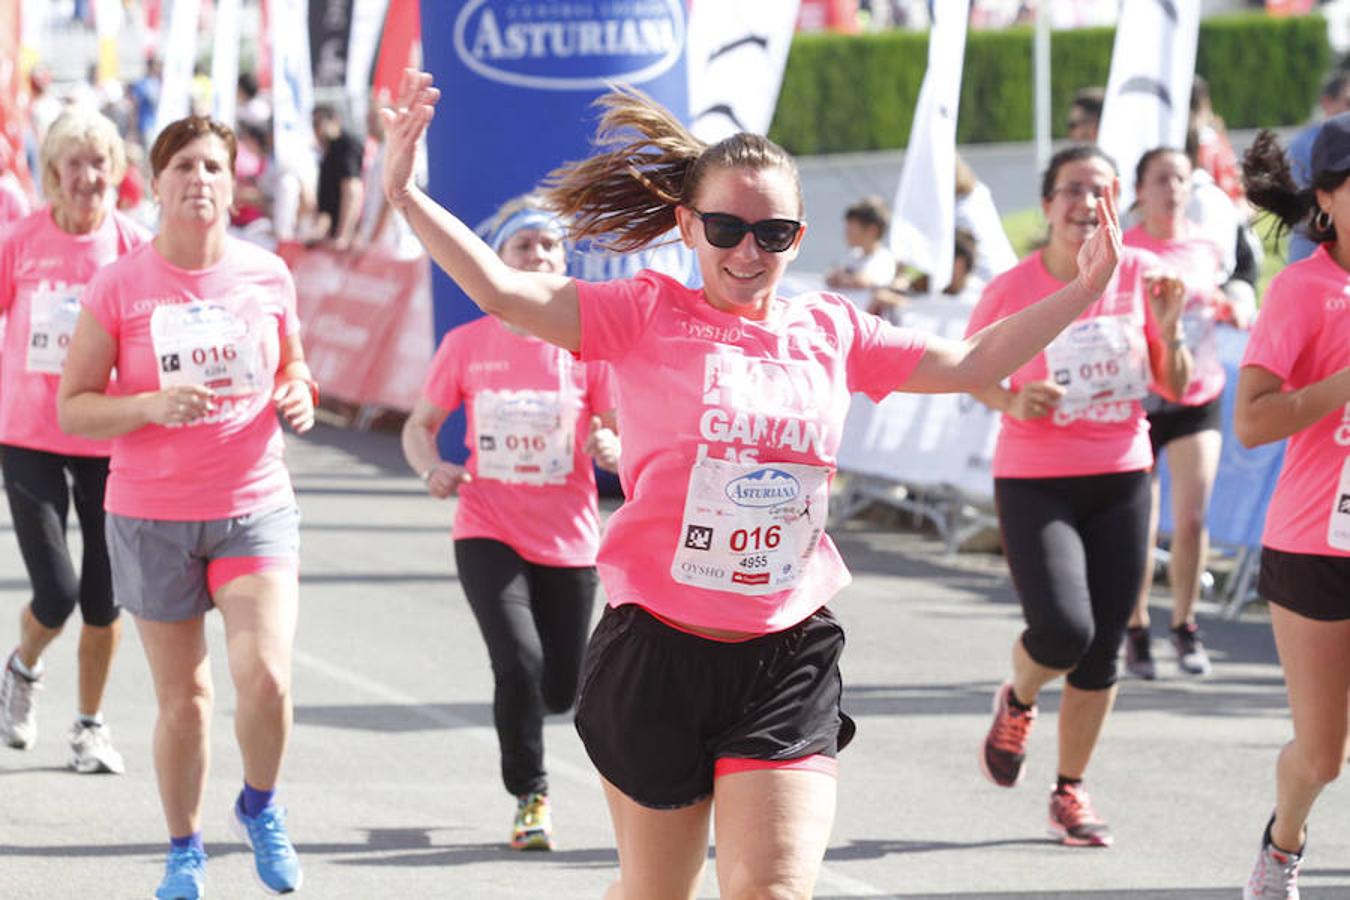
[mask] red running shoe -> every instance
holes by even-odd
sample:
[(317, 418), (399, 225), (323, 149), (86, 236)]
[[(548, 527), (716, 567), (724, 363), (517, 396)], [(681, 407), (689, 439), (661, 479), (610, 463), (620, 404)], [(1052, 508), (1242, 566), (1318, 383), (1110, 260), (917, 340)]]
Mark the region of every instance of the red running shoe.
[(1012, 706), (1009, 701), (1012, 690), (1011, 682), (1005, 682), (995, 694), (993, 706), (993, 722), (983, 744), (979, 757), (980, 769), (990, 781), (999, 786), (1014, 787), (1022, 777), (1029, 734), (1037, 714), (1036, 707), (1023, 711)]
[(1051, 835), (1067, 846), (1109, 847), (1113, 840), (1108, 825), (1099, 818), (1093, 809), (1088, 793), (1079, 785), (1067, 785), (1063, 788), (1052, 791), (1049, 807), (1049, 829)]

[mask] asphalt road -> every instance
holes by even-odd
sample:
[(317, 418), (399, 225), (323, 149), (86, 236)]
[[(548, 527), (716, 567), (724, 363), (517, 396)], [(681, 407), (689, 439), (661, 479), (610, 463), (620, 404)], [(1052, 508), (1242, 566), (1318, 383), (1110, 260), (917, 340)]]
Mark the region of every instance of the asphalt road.
[[(1267, 620), (1259, 607), (1237, 623), (1201, 618), (1217, 663), (1208, 681), (1182, 680), (1163, 650), (1160, 682), (1126, 682), (1087, 782), (1118, 840), (1111, 850), (1064, 849), (1045, 836), (1046, 799), (1054, 773), (1056, 691), (1049, 691), (1032, 743), (1029, 776), (1017, 790), (994, 789), (977, 773), (976, 754), (1020, 618), (1000, 558), (978, 554), (945, 560), (934, 537), (862, 520), (849, 523), (835, 534), (856, 579), (833, 603), (850, 636), (844, 660), (847, 706), (861, 726), (857, 740), (841, 757), (839, 813), (816, 896), (984, 898), (988, 900), (1204, 900), (1239, 897), (1272, 801), (1272, 763), (1290, 728)], [(429, 500), (402, 465), (395, 435), (320, 428), (309, 438), (291, 441), (290, 458), (304, 513), (302, 617), (295, 662), (296, 725), (282, 785), (293, 834), (306, 868), (305, 895), (323, 898), (598, 898), (616, 870), (616, 857), (599, 786), (567, 717), (551, 719), (547, 736), (559, 850), (526, 856), (505, 848), (514, 805), (499, 784), (486, 653), (455, 581), (448, 532), (453, 506)], [(116, 661), (105, 713), (129, 765), (126, 776), (78, 776), (66, 770), (64, 733), (74, 713), (74, 628), (53, 646), (39, 710), (40, 742), (28, 753), (0, 748), (0, 899), (147, 898), (159, 880), (165, 837), (149, 754), (154, 703), (146, 666), (132, 627)], [(210, 897), (257, 898), (248, 855), (224, 824), (241, 772), (231, 730), (234, 696), (223, 664), (218, 617), (208, 619), (217, 691), (205, 833)], [(1334, 785), (1314, 813), (1304, 898), (1350, 897), (1350, 802)], [(10, 646), (28, 589), (5, 513), (0, 516), (0, 645)], [(701, 896), (717, 896), (710, 876)]]

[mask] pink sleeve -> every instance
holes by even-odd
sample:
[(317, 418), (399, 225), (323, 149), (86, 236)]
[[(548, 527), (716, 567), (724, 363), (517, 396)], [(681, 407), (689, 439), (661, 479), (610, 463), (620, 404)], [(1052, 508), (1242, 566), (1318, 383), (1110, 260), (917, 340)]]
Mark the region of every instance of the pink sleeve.
[(1288, 380), (1300, 354), (1310, 343), (1309, 329), (1314, 321), (1313, 317), (1300, 314), (1299, 285), (1287, 269), (1274, 278), (1267, 289), (1260, 313), (1253, 326), (1241, 365), (1262, 367), (1284, 380)]
[(644, 269), (635, 278), (598, 282), (576, 281), (581, 327), (580, 360), (620, 360), (637, 343), (648, 324), (666, 286), (658, 275)]
[(16, 290), (13, 278), (14, 246), (16, 242), (13, 236), (15, 231), (11, 230), (0, 239), (0, 312), (7, 313), (15, 300)]
[(460, 367), (459, 362), (463, 355), (459, 337), (463, 325), (446, 333), (441, 342), (433, 358), (425, 380), (422, 393), (424, 397), (443, 410), (454, 411), (463, 401), (460, 380)]
[(121, 328), (121, 312), (117, 299), (116, 279), (108, 274), (116, 271), (118, 267), (114, 264), (99, 271), (86, 286), (81, 296), (81, 303), (84, 309), (88, 310), (111, 337), (120, 340)]
[(604, 413), (614, 410), (617, 404), (617, 392), (612, 369), (607, 363), (596, 362), (587, 364), (587, 377), (589, 404), (592, 411), (597, 414)]
[(297, 298), (294, 280), (289, 270), (284, 268), (280, 275), (282, 292), (283, 314), (282, 332), (285, 337), (298, 336), (301, 331), (297, 308)]
[(915, 330), (894, 325), (874, 315), (859, 312), (848, 302), (847, 307), (855, 317), (855, 338), (848, 355), (848, 378), (850, 390), (862, 392), (878, 402), (888, 394), (902, 387), (923, 356), (927, 342), (926, 335)]

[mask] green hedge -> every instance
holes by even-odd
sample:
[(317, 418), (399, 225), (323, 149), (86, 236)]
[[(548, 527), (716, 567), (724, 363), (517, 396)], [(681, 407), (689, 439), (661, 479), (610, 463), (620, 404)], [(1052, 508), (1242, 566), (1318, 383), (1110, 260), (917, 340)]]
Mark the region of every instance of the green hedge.
[[(902, 148), (908, 141), (912, 115), (927, 64), (927, 33), (900, 30), (863, 35), (799, 34), (792, 44), (770, 136), (793, 152), (805, 154)], [(1331, 59), (1324, 20), (1318, 15), (1276, 19), (1259, 13), (1208, 18), (1201, 22), (1196, 70), (1208, 80), (1215, 108), (1231, 128), (1296, 124), (1308, 117)], [(1030, 140), (1033, 136), (1032, 30), (1026, 27), (968, 33), (957, 136), (959, 143)], [(1115, 29), (1094, 28), (1055, 32), (1051, 40), (1052, 126), (1061, 137), (1070, 97), (1081, 86), (1107, 83)]]

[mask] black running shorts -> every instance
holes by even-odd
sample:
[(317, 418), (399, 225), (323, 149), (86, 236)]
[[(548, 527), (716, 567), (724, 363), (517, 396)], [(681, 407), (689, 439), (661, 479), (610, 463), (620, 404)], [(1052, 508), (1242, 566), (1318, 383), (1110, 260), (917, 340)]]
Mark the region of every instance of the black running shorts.
[(842, 683), (837, 663), (844, 645), (843, 629), (825, 607), (788, 630), (737, 642), (711, 640), (668, 626), (634, 603), (606, 609), (591, 638), (583, 664), (575, 722), (587, 752), (602, 776), (635, 802), (651, 808), (681, 808), (695, 803), (712, 794), (717, 760), (744, 759), (783, 763), (815, 756), (833, 757), (853, 738), (854, 722), (840, 710)]
[(1220, 397), (1195, 407), (1168, 403), (1160, 410), (1149, 412), (1147, 417), (1150, 427), (1149, 434), (1155, 460), (1166, 445), (1175, 440), (1205, 431), (1222, 431), (1222, 425)]
[(1315, 554), (1294, 553), (1262, 547), (1257, 590), (1261, 597), (1306, 618), (1324, 621), (1341, 621), (1350, 619), (1350, 557)]

